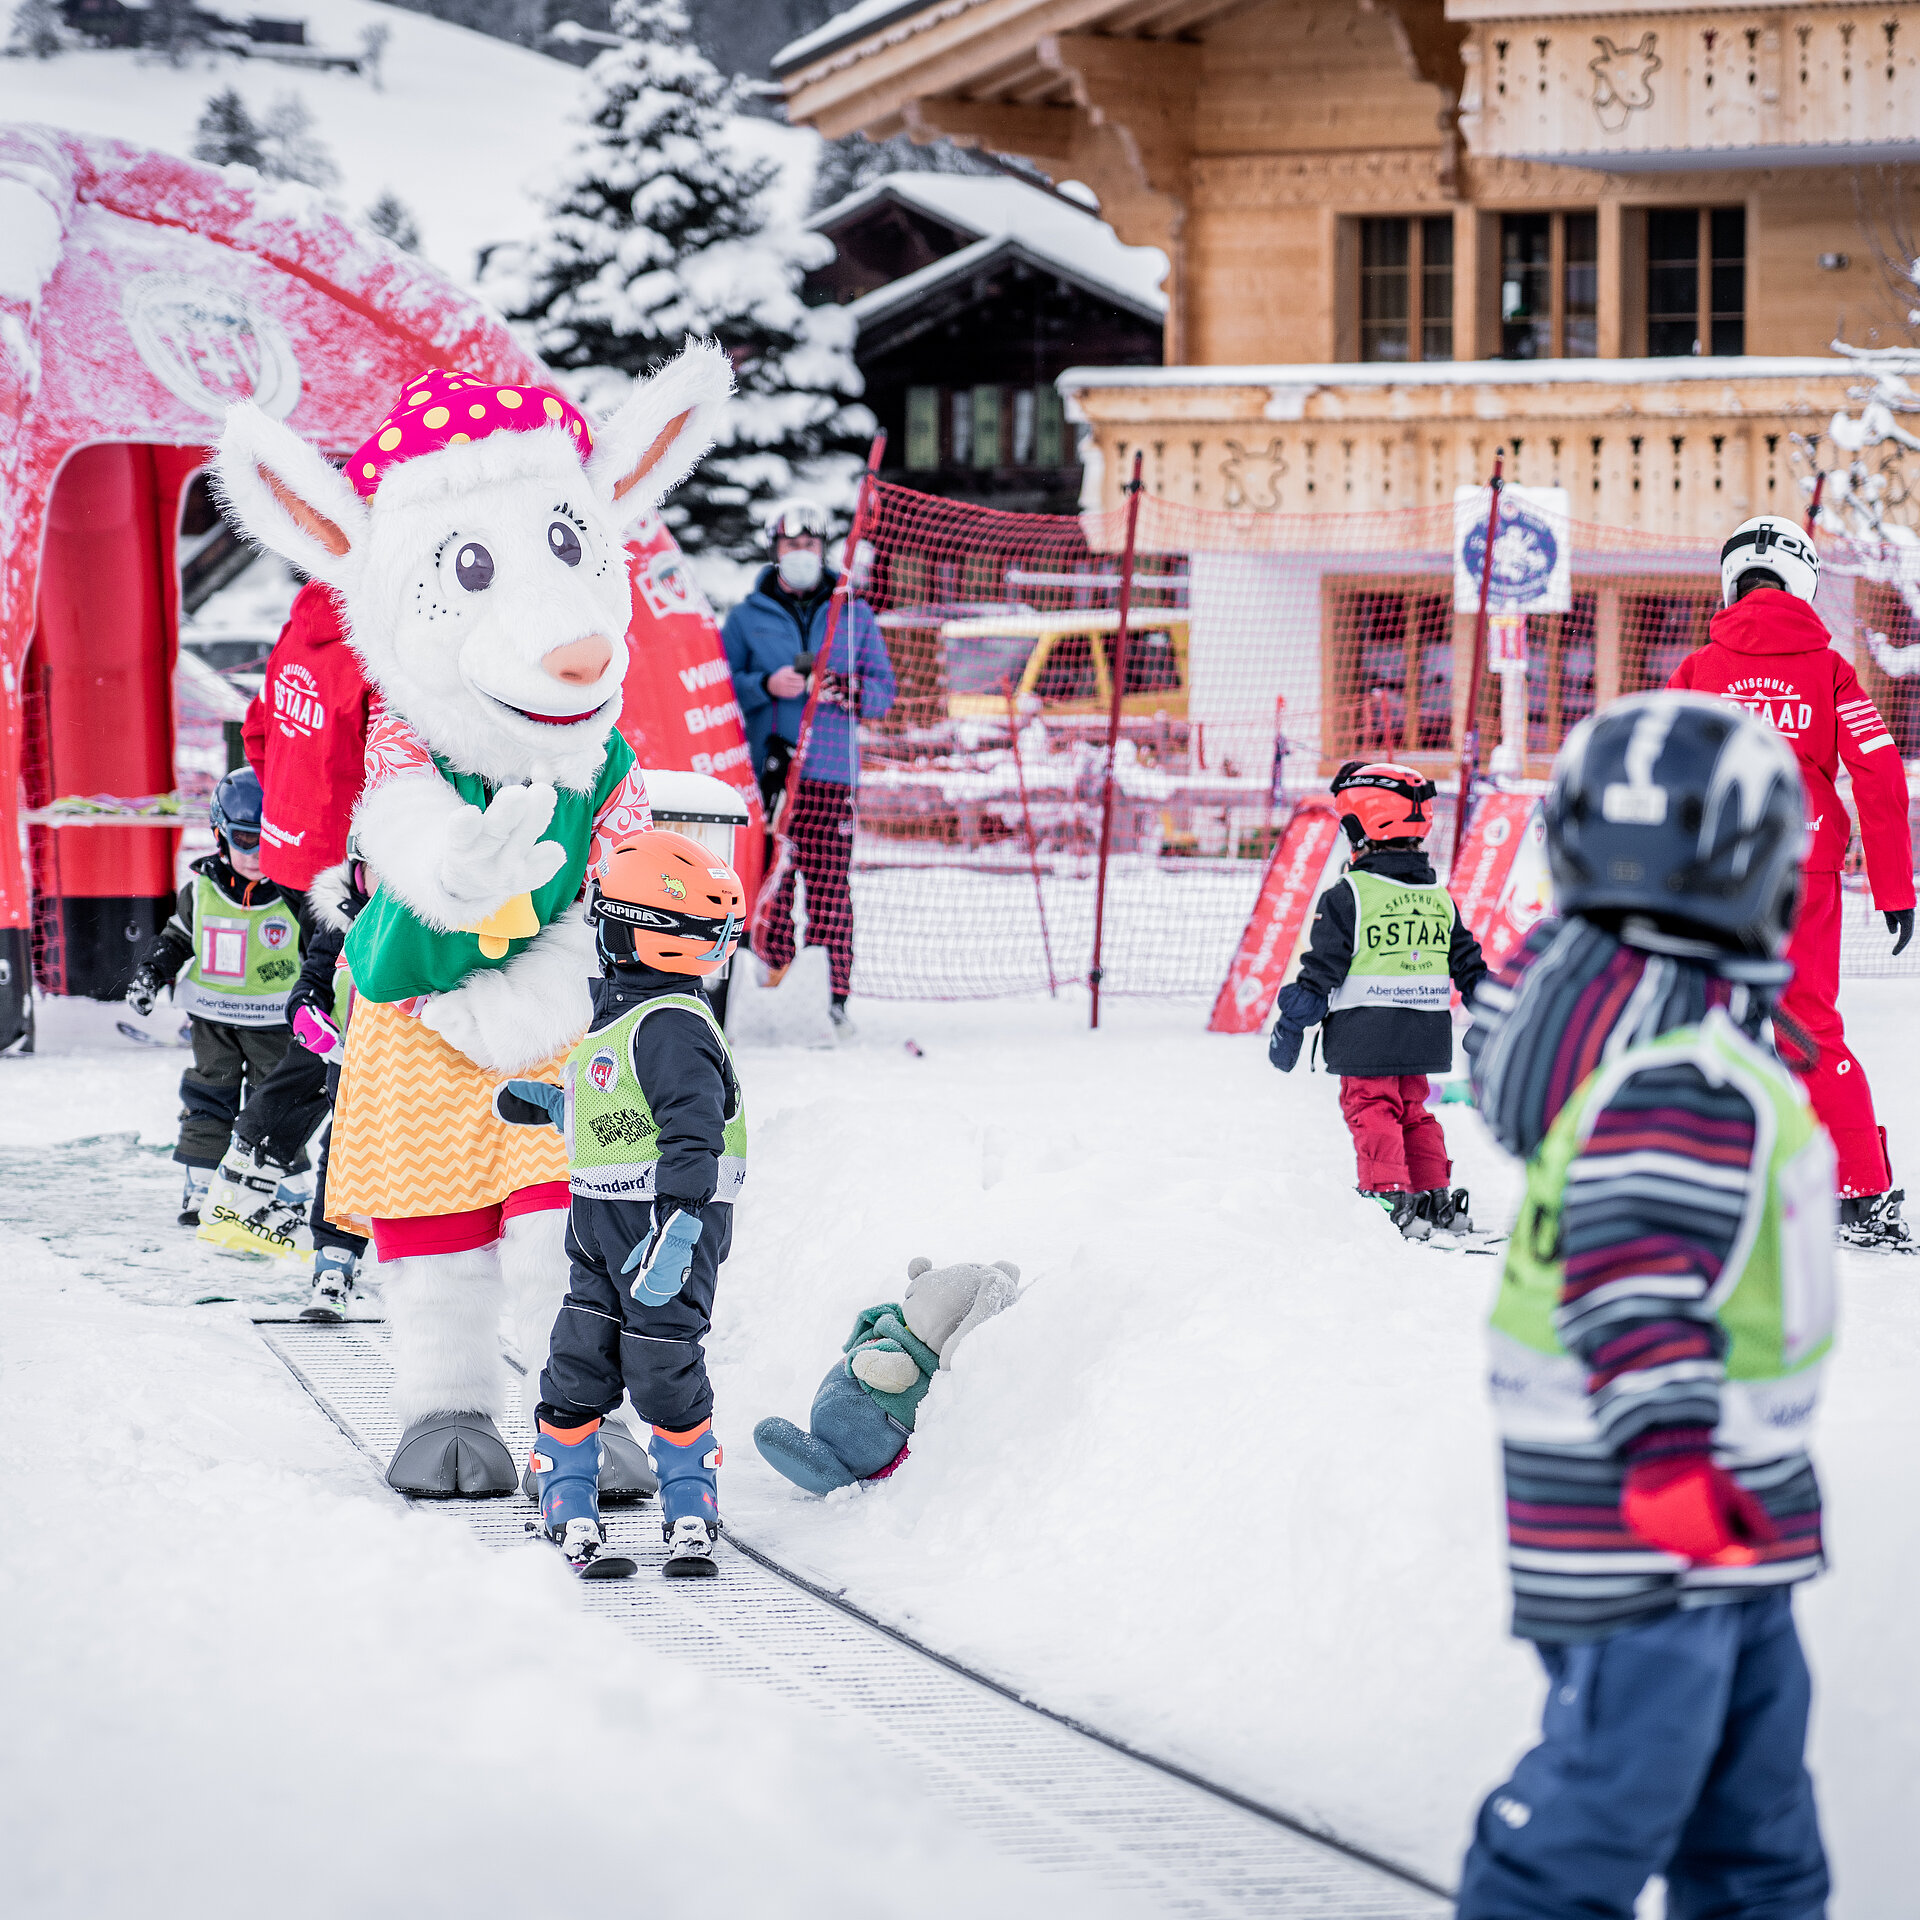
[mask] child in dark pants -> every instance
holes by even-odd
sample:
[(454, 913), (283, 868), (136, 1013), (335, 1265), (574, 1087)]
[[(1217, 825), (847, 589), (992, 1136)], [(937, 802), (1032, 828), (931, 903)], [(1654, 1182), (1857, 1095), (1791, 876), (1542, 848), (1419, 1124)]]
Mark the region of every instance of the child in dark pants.
[(283, 1162), (265, 1161), (244, 1145), (211, 1197), (212, 1174), (227, 1161), (238, 1119), (261, 1108), (261, 1093), (292, 1042), (285, 1006), (301, 964), (302, 926), (296, 904), (279, 885), (260, 877), (261, 797), (258, 777), (247, 767), (223, 776), (209, 804), (216, 852), (194, 861), (172, 916), (144, 953), (126, 993), (128, 1004), (144, 1017), (168, 985), (189, 1017), (194, 1060), (181, 1079), (181, 1125), (173, 1158), (186, 1170), (179, 1221), (239, 1250), (270, 1253), (292, 1251), (297, 1211), (275, 1196), (319, 1114), (311, 1114)]
[(496, 1112), (512, 1124), (560, 1123), (567, 1137), (571, 1193), (567, 1246), (572, 1273), (541, 1379), (531, 1466), (546, 1531), (582, 1573), (605, 1558), (598, 1502), (602, 1422), (627, 1394), (652, 1429), (650, 1455), (658, 1480), (669, 1577), (712, 1575), (721, 1449), (712, 1429), (712, 1396), (703, 1356), (720, 1266), (730, 1252), (733, 1205), (745, 1176), (745, 1110), (730, 1050), (697, 982), (726, 964), (742, 930), (743, 894), (736, 876), (711, 851), (684, 835), (652, 830), (617, 847), (588, 901), (602, 964), (591, 1025), (566, 1062), (564, 1087), (515, 1079), (496, 1095)]
[(1356, 1147), (1359, 1191), (1379, 1202), (1405, 1237), (1425, 1238), (1434, 1230), (1468, 1226), (1466, 1192), (1453, 1190), (1444, 1132), (1427, 1108), (1430, 1073), (1448, 1071), (1452, 1058), (1451, 986), (1470, 1002), (1487, 969), (1478, 945), (1421, 846), (1432, 825), (1433, 784), (1413, 768), (1390, 763), (1348, 763), (1339, 770), (1332, 789), (1355, 854), (1348, 875), (1322, 895), (1298, 978), (1281, 990), (1269, 1058), (1283, 1072), (1297, 1064), (1305, 1027), (1324, 1020), (1326, 1066), (1341, 1077), (1340, 1108)]
[(1539, 1743), (1483, 1804), (1461, 1878), (1458, 1920), (1631, 1920), (1648, 1879), (1663, 1876), (1671, 1920), (1820, 1920), (1829, 1880), (1804, 1752), (1812, 1688), (1793, 1620), (1791, 1588), (1822, 1569), (1821, 1494), (1807, 1447), (1834, 1325), (1833, 1149), (1799, 1085), (1767, 1045), (1766, 1023), (1791, 969), (1782, 959), (1796, 909), (1807, 812), (1792, 749), (1770, 725), (1718, 700), (1661, 692), (1618, 701), (1568, 736), (1546, 801), (1547, 849), (1561, 919), (1540, 922), (1515, 960), (1482, 988), (1466, 1043), (1479, 1111), (1503, 1148), (1526, 1159), (1526, 1185), (1489, 1331), (1489, 1380), (1503, 1447), (1514, 1634), (1535, 1644), (1549, 1681)]

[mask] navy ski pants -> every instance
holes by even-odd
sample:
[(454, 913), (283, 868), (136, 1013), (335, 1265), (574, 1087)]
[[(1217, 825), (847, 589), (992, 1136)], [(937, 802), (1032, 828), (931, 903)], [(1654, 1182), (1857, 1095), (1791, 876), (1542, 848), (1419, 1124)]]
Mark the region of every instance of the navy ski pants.
[(1637, 1896), (1653, 1874), (1666, 1875), (1668, 1920), (1820, 1920), (1830, 1888), (1811, 1782), (1803, 1760), (1811, 1683), (1794, 1625), (1789, 1589), (1773, 1589), (1746, 1601), (1673, 1612), (1595, 1642), (1537, 1648), (1550, 1680), (1541, 1739), (1480, 1812), (1463, 1873), (1456, 1920), (1631, 1920)]
[(549, 1357), (540, 1382), (541, 1410), (558, 1424), (577, 1425), (615, 1410), (625, 1390), (643, 1420), (672, 1432), (686, 1432), (710, 1418), (713, 1405), (702, 1343), (708, 1332), (719, 1267), (730, 1250), (733, 1206), (708, 1203), (686, 1286), (675, 1300), (658, 1307), (642, 1305), (631, 1297), (632, 1276), (621, 1271), (632, 1248), (645, 1242), (651, 1230), (650, 1202), (593, 1200), (576, 1194), (571, 1199), (566, 1245), (571, 1265), (570, 1288), (554, 1324)]

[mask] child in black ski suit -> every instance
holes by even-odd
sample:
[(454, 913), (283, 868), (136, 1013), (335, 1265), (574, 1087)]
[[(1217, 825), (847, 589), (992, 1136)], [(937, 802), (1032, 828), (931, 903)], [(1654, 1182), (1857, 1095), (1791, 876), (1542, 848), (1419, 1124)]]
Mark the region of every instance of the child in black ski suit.
[(265, 1167), (261, 1192), (247, 1182), (249, 1216), (257, 1200), (266, 1232), (278, 1236), (281, 1224), (274, 1197), (280, 1179), (297, 1161), (323, 1110), (308, 1103), (284, 1111), (261, 1100), (262, 1090), (292, 1042), (285, 1005), (300, 967), (304, 931), (296, 905), (279, 885), (260, 876), (260, 782), (245, 766), (222, 777), (209, 807), (216, 851), (193, 862), (170, 919), (142, 956), (126, 993), (128, 1004), (144, 1017), (169, 985), (189, 1017), (194, 1060), (181, 1077), (181, 1124), (173, 1158), (186, 1169), (179, 1224), (199, 1227), (213, 1172), (227, 1160), (232, 1145), (235, 1179), (251, 1172), (257, 1156)]
[(670, 1576), (711, 1575), (718, 1524), (716, 1470), (721, 1460), (704, 1353), (720, 1266), (730, 1251), (733, 1205), (745, 1175), (745, 1108), (730, 1051), (698, 981), (724, 964), (740, 933), (743, 898), (737, 878), (711, 851), (684, 835), (652, 830), (621, 844), (588, 896), (603, 972), (592, 984), (593, 1021), (565, 1063), (565, 1086), (510, 1080), (496, 1096), (496, 1112), (511, 1124), (559, 1123), (567, 1136), (571, 1193), (567, 1239), (572, 1274), (541, 1379), (532, 1469), (545, 1528), (582, 1572), (600, 1553), (601, 1424), (628, 1393), (650, 1431)]
[(1420, 844), (1432, 826), (1433, 785), (1414, 769), (1396, 764), (1348, 762), (1332, 782), (1343, 825), (1356, 850), (1348, 875), (1322, 895), (1298, 978), (1281, 990), (1269, 1051), (1273, 1066), (1289, 1072), (1297, 1062), (1305, 1027), (1324, 1020), (1326, 1066), (1341, 1077), (1340, 1107), (1356, 1147), (1359, 1191), (1377, 1200), (1405, 1237), (1425, 1239), (1433, 1229), (1469, 1228), (1466, 1192), (1453, 1189), (1444, 1131), (1427, 1108), (1430, 1073), (1448, 1071), (1452, 1057), (1451, 986), (1470, 1002), (1487, 970), (1479, 947)]

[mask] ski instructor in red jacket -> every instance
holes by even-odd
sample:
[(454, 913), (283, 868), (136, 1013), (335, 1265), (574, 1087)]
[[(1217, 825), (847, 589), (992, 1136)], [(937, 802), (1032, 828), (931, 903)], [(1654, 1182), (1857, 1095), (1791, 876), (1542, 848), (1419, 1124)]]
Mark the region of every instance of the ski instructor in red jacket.
[(1811, 540), (1791, 520), (1763, 515), (1737, 527), (1722, 551), (1723, 610), (1712, 621), (1709, 643), (1683, 660), (1668, 685), (1717, 696), (1770, 722), (1794, 747), (1806, 789), (1809, 837), (1798, 921), (1785, 955), (1795, 969), (1780, 1006), (1818, 1044), (1819, 1060), (1804, 1078), (1813, 1107), (1836, 1143), (1843, 1237), (1859, 1245), (1914, 1247), (1901, 1215), (1904, 1192), (1893, 1190), (1883, 1130), (1877, 1125), (1867, 1078), (1847, 1046), (1837, 1003), (1841, 934), (1841, 871), (1853, 828), (1834, 783), (1842, 760), (1849, 771), (1872, 893), (1900, 953), (1913, 935), (1915, 896), (1905, 768), (1885, 724), (1812, 606), (1821, 564)]

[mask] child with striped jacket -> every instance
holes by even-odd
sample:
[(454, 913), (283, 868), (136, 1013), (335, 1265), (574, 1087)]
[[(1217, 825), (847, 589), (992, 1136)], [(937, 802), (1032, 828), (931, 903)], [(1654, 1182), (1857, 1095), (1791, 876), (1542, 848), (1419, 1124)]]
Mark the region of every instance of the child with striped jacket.
[(1492, 1391), (1503, 1437), (1515, 1633), (1534, 1642), (1549, 1676), (1542, 1740), (1482, 1808), (1462, 1879), (1460, 1920), (1629, 1919), (1649, 1877), (1665, 1875), (1669, 1915), (1808, 1920), (1824, 1911), (1827, 1874), (1804, 1749), (1811, 1686), (1791, 1614), (1791, 1586), (1822, 1570), (1820, 1494), (1805, 1445), (1832, 1326), (1833, 1153), (1797, 1082), (1762, 1043), (1797, 902), (1805, 807), (1791, 751), (1763, 724), (1720, 702), (1664, 692), (1620, 702), (1576, 729), (1560, 756), (1547, 804), (1549, 856), (1562, 920), (1538, 926), (1514, 964), (1482, 987), (1467, 1045), (1479, 1107), (1503, 1146), (1528, 1158), (1527, 1185), (1492, 1322)]

